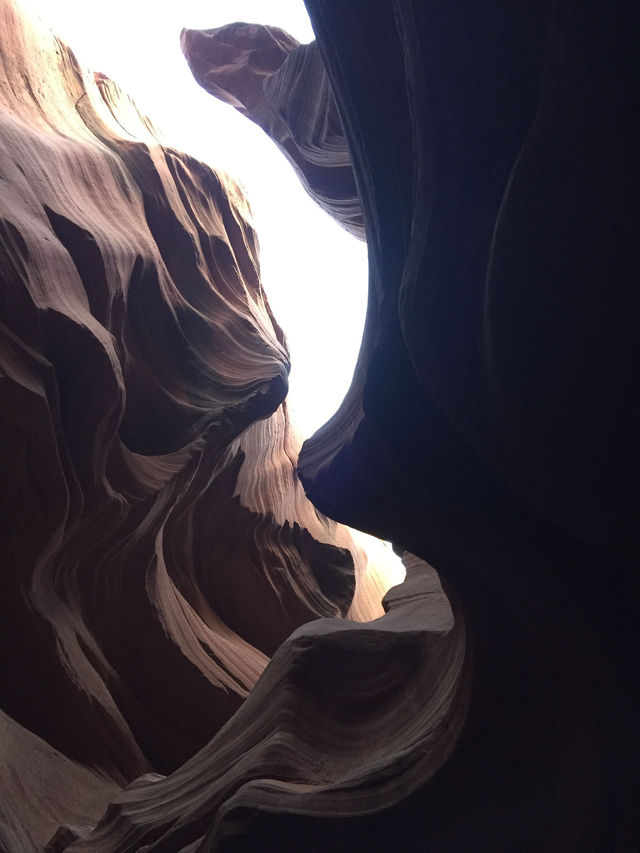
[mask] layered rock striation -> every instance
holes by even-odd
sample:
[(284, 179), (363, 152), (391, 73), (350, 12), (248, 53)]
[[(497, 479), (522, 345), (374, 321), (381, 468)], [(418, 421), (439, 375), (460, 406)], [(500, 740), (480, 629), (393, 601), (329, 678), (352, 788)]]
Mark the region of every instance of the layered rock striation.
[(159, 142), (151, 125), (111, 80), (80, 70), (71, 51), (50, 33), (26, 21), (11, 0), (0, 3), (0, 405), (2, 595), (0, 599), (0, 848), (38, 850), (62, 827), (52, 849), (61, 849), (93, 826), (115, 792), (144, 773), (170, 773), (201, 749), (242, 705), (276, 649), (296, 627), (320, 617), (379, 618), (385, 580), (349, 531), (314, 510), (295, 475), (299, 445), (289, 425), (285, 400), (289, 362), (285, 338), (272, 315), (260, 281), (258, 247), (247, 202), (233, 180)]
[[(111, 82), (82, 76), (66, 48), (20, 24), (12, 5), (2, 0), (3, 105), (3, 442), (7, 505), (1, 517), (7, 591), (2, 600), (1, 842), (10, 850), (36, 851), (61, 823), (48, 849), (84, 851), (382, 851), (635, 851), (640, 840), (637, 805), (639, 540), (637, 231), (635, 5), (563, 2), (464, 4), (308, 0), (318, 46), (300, 46), (280, 30), (242, 24), (182, 37), (198, 81), (266, 127), (327, 210), (351, 224), (360, 210), (370, 253), (370, 298), (362, 349), (351, 389), (335, 417), (299, 450), (286, 424), (286, 346), (260, 287), (255, 240), (244, 201), (233, 184), (192, 159), (161, 147)], [(326, 516), (392, 540), (403, 553), (408, 578), (386, 595), (384, 616), (376, 611), (376, 583), (348, 532)], [(304, 171), (315, 156), (330, 171), (333, 145), (352, 186)]]
[[(304, 846), (321, 849), (313, 825), (307, 835), (288, 825), (291, 818), (350, 818), (388, 807), (407, 795), (450, 756), (465, 715), (467, 698), (464, 671), (467, 664), (464, 619), (455, 620), (434, 570), (420, 559), (407, 558), (407, 580), (389, 592), (384, 601), (386, 615), (363, 625), (350, 620), (322, 619), (303, 625), (282, 644), (245, 704), (204, 749), (167, 778), (144, 776), (114, 799), (102, 821), (86, 841), (77, 841), (71, 851), (157, 851), (241, 849), (292, 851)], [(264, 826), (264, 817), (274, 816), (275, 826)]]
[(379, 838), (393, 838), (397, 849), (451, 851), (631, 851), (639, 844), (637, 739), (639, 734), (637, 661), (640, 492), (638, 378), (637, 210), (638, 67), (635, 58), (638, 6), (556, 2), (538, 4), (332, 3), (309, 0), (308, 6), (350, 146), (367, 229), (371, 288), (365, 338), (353, 387), (341, 411), (303, 447), (299, 468), (309, 497), (330, 516), (388, 538), (434, 564), (468, 620), (468, 646), (474, 662), (469, 715), (455, 754), (438, 776), (403, 805), (345, 830), (359, 849), (385, 849)]
[[(304, 823), (320, 849), (339, 833), (341, 849), (634, 851), (640, 842), (637, 808), (638, 679), (636, 673), (640, 496), (638, 372), (637, 209), (638, 69), (634, 39), (639, 25), (637, 5), (563, 2), (448, 4), (411, 0), (345, 3), (307, 0), (325, 70), (316, 73), (319, 94), (330, 80), (351, 158), (366, 229), (370, 266), (369, 310), (358, 367), (343, 406), (303, 447), (299, 468), (308, 496), (329, 516), (383, 536), (435, 565), (467, 621), (467, 652), (473, 659), (469, 715), (455, 753), (436, 777), (398, 805), (369, 818)], [(204, 65), (199, 50), (191, 62), (197, 78)], [(205, 51), (211, 34), (192, 42)], [(213, 80), (222, 65), (212, 56)]]
[(325, 66), (316, 42), (301, 44), (286, 32), (276, 27), (242, 23), (236, 23), (209, 30), (182, 30), (182, 48), (195, 79), (209, 93), (234, 107), (261, 127), (276, 144), (294, 168), (304, 187), (314, 200), (348, 231), (360, 239), (364, 239), (365, 229), (349, 151)]

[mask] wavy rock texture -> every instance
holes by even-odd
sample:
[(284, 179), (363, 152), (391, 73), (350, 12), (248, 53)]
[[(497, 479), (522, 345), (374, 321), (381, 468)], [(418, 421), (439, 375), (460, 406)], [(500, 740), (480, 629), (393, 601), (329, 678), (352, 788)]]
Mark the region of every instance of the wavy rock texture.
[(474, 664), (469, 715), (455, 754), (434, 780), (384, 815), (327, 828), (361, 850), (512, 851), (633, 851), (640, 845), (637, 744), (640, 731), (637, 669), (640, 544), (638, 326), (637, 155), (638, 122), (637, 5), (568, 2), (456, 4), (404, 0), (345, 4), (308, 0), (308, 6), (350, 147), (366, 224), (370, 266), (369, 311), (359, 366), (343, 409), (303, 447), (299, 465), (308, 496), (328, 515), (390, 539), (434, 564), (465, 616)]
[(235, 23), (211, 30), (182, 30), (182, 47), (190, 68), (196, 80), (204, 89), (251, 119), (269, 135), (291, 163), (308, 193), (349, 232), (363, 240), (365, 235), (363, 219), (348, 148), (333, 94), (322, 58), (315, 42), (303, 45), (279, 28), (254, 24)]
[[(3, 728), (72, 785), (84, 785), (86, 826), (68, 800), (56, 807), (58, 849), (113, 851), (488, 851), (636, 851), (638, 847), (638, 524), (638, 243), (636, 235), (637, 5), (568, 2), (456, 4), (416, 0), (307, 0), (352, 160), (368, 237), (371, 290), (364, 340), (353, 384), (340, 412), (304, 446), (299, 463), (306, 490), (320, 510), (407, 548), (407, 580), (386, 597), (387, 613), (372, 622), (325, 618), (290, 629), (323, 610), (345, 613), (353, 587), (341, 531), (331, 540), (294, 482), (283, 406), (287, 354), (259, 287), (250, 227), (232, 188), (189, 159), (108, 131), (119, 95), (106, 80), (83, 87), (68, 54), (58, 45), (58, 77), (7, 65), (5, 131), (12, 195), (4, 194), (8, 318), (3, 364), (12, 483), (7, 509), (11, 582), (2, 603), (3, 705), (12, 719)], [(211, 65), (235, 82), (215, 85), (251, 113), (236, 81), (259, 95), (296, 46), (282, 34), (264, 57), (243, 42)], [(0, 799), (4, 843), (33, 850), (21, 827), (40, 822), (41, 805), (25, 814), (15, 795)], [(246, 567), (258, 553), (263, 602), (240, 612)], [(33, 764), (5, 749), (2, 766), (27, 786)], [(5, 1), (0, 36), (14, 53), (23, 38)], [(204, 569), (214, 546), (234, 568), (227, 584)], [(359, 566), (351, 615), (367, 615), (369, 596), (358, 592)], [(322, 127), (322, 97), (310, 94), (315, 72), (305, 96)], [(51, 43), (26, 50), (51, 65)], [(101, 796), (112, 802), (92, 832)], [(250, 688), (276, 644), (278, 649), (251, 693)], [(82, 419), (68, 415), (77, 399), (83, 400)], [(443, 577), (450, 610), (429, 564)]]
[[(351, 155), (366, 227), (371, 273), (368, 317), (358, 367), (342, 410), (303, 447), (299, 467), (308, 495), (327, 515), (389, 539), (430, 561), (445, 579), (467, 620), (473, 682), (468, 719), (455, 755), (437, 777), (401, 804), (367, 820), (328, 821), (319, 832), (328, 844), (339, 833), (341, 849), (469, 851), (633, 851), (640, 845), (637, 744), (640, 731), (637, 669), (640, 539), (638, 287), (637, 154), (638, 122), (637, 5), (563, 2), (456, 4), (404, 0), (348, 3), (307, 1)], [(227, 41), (223, 32), (201, 35), (190, 65), (206, 89), (207, 44)], [(307, 94), (307, 104), (321, 103), (326, 81), (317, 73), (318, 95)], [(212, 81), (226, 64), (211, 52)], [(278, 87), (279, 111), (288, 98)], [(292, 74), (291, 103), (298, 98)]]
[[(295, 475), (299, 443), (291, 433), (284, 402), (289, 364), (284, 337), (271, 313), (260, 283), (257, 244), (247, 204), (234, 182), (199, 162), (159, 144), (152, 127), (109, 79), (83, 73), (64, 44), (23, 20), (10, 0), (0, 3), (0, 361), (2, 493), (0, 548), (3, 557), (0, 608), (0, 838), (6, 850), (30, 850), (57, 834), (51, 849), (64, 849), (73, 838), (85, 836), (115, 792), (143, 773), (170, 773), (201, 749), (243, 704), (276, 648), (299, 625), (321, 617), (378, 618), (383, 612), (380, 599), (388, 584), (349, 531), (315, 512)], [(379, 545), (379, 565), (389, 552)]]
[[(433, 569), (421, 560), (409, 557), (406, 583), (392, 589), (385, 599), (386, 616), (362, 625), (349, 620), (317, 620), (299, 628), (279, 649), (248, 700), (216, 738), (170, 777), (148, 776), (137, 781), (114, 800), (106, 816), (86, 842), (79, 841), (70, 848), (75, 851), (171, 851), (232, 849), (246, 826), (265, 814), (354, 816), (396, 803), (450, 755), (467, 705), (462, 674), (466, 661), (464, 619), (456, 622)], [(300, 850), (304, 840), (298, 833), (289, 834), (286, 824), (275, 833), (254, 833), (256, 849)]]

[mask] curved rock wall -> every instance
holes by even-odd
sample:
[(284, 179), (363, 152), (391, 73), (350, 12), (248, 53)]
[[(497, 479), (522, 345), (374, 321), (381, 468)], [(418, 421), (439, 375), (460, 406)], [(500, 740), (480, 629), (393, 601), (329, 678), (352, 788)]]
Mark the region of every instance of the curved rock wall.
[(211, 30), (184, 30), (182, 34), (183, 51), (196, 80), (204, 89), (251, 119), (270, 136), (294, 168), (307, 192), (348, 231), (360, 239), (365, 238), (365, 228), (349, 152), (334, 97), (316, 42), (302, 45), (280, 28), (255, 24), (235, 23)]
[(635, 59), (638, 5), (561, 2), (466, 4), (415, 2), (341, 4), (309, 0), (308, 5), (350, 146), (367, 229), (371, 288), (365, 337), (354, 384), (341, 412), (303, 447), (299, 468), (309, 497), (332, 517), (385, 536), (434, 564), (468, 620), (469, 653), (474, 661), (469, 715), (455, 754), (436, 779), (396, 809), (343, 830), (360, 849), (385, 849), (379, 838), (393, 838), (397, 849), (451, 851), (632, 851), (640, 841), (637, 806), (638, 764), (628, 749), (639, 733), (637, 676), (639, 528), (638, 399), (637, 193), (638, 67)]
[(2, 468), (0, 639), (0, 705), (4, 720), (0, 745), (0, 798), (5, 846), (10, 850), (46, 843), (60, 823), (77, 827), (58, 836), (58, 848), (96, 821), (112, 794), (143, 772), (171, 772), (202, 747), (240, 707), (278, 646), (297, 626), (320, 617), (376, 618), (382, 614), (383, 576), (346, 529), (315, 512), (295, 475), (299, 443), (290, 430), (284, 401), (289, 365), (285, 339), (273, 317), (260, 283), (257, 243), (247, 203), (234, 181), (187, 156), (159, 144), (151, 125), (109, 79), (81, 71), (68, 47), (22, 18), (11, 0), (0, 5), (0, 456)]
[(331, 816), (335, 819), (365, 815), (398, 802), (441, 765), (451, 753), (464, 718), (467, 699), (463, 672), (467, 664), (464, 619), (455, 620), (433, 569), (418, 558), (407, 559), (407, 580), (385, 596), (385, 616), (362, 625), (350, 620), (323, 619), (303, 625), (282, 644), (244, 706), (208, 745), (170, 777), (146, 776), (116, 797), (93, 834), (69, 848), (75, 851), (169, 851), (239, 849), (299, 850), (303, 844), (319, 850), (313, 831), (308, 837), (279, 827), (278, 835), (264, 834), (252, 824), (265, 814)]
[[(371, 280), (367, 325), (353, 384), (340, 411), (301, 450), (300, 471), (308, 496), (327, 515), (392, 540), (404, 555), (408, 578), (386, 596), (386, 614), (372, 620), (375, 599), (357, 548), (305, 501), (295, 477), (297, 451), (285, 423), (286, 349), (259, 286), (252, 232), (235, 188), (184, 156), (110, 132), (112, 111), (140, 120), (108, 81), (84, 82), (62, 46), (25, 39), (6, 0), (2, 9), (3, 56), (24, 49), (36, 64), (7, 62), (3, 143), (7, 147), (3, 269), (9, 323), (2, 327), (8, 499), (3, 518), (9, 581), (2, 603), (4, 742), (2, 757), (1, 840), (10, 849), (31, 851), (56, 822), (66, 822), (49, 849), (85, 851), (390, 851), (622, 851), (638, 849), (638, 542), (637, 269), (636, 98), (637, 5), (564, 2), (456, 4), (416, 0), (308, 0), (319, 47), (302, 51), (281, 31), (244, 25), (205, 34), (223, 54), (201, 59), (213, 90), (253, 117), (272, 85), (282, 113), (301, 96), (300, 133), (332, 125), (337, 105), (366, 224)], [(70, 786), (54, 806), (44, 783), (66, 775)], [(273, 76), (294, 57), (314, 73)], [(54, 49), (59, 74), (45, 73), (36, 56), (50, 64)], [(35, 803), (26, 810), (18, 794), (31, 785)], [(217, 555), (230, 572), (208, 572)]]
[[(637, 4), (572, 3), (556, 0), (540, 3), (339, 2), (307, 0), (325, 70), (307, 79), (305, 113), (321, 102), (328, 74), (351, 156), (366, 229), (370, 266), (369, 310), (359, 362), (343, 407), (303, 446), (299, 469), (308, 495), (327, 515), (390, 539), (437, 566), (467, 622), (473, 673), (469, 714), (457, 751), (435, 779), (386, 812), (368, 819), (290, 822), (320, 849), (339, 835), (341, 849), (633, 851), (640, 843), (637, 809), (638, 763), (628, 750), (638, 737), (637, 627), (640, 496), (638, 378), (638, 229), (637, 156), (638, 122)], [(246, 834), (256, 843), (258, 828), (288, 825), (263, 815)], [(219, 32), (195, 42), (204, 52)], [(204, 64), (199, 53), (190, 61), (196, 75)], [(296, 76), (291, 75), (291, 103), (297, 103)], [(213, 80), (221, 67), (210, 53)], [(281, 113), (288, 97), (278, 88)]]

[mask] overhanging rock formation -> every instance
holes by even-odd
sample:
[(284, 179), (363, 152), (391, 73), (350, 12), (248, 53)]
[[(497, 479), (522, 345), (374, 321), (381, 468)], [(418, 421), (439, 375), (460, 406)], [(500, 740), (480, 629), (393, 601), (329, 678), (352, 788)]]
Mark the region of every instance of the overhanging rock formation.
[[(466, 711), (464, 668), (467, 664), (464, 619), (455, 620), (433, 569), (417, 558), (407, 559), (408, 579), (385, 597), (386, 616), (364, 625), (348, 620), (318, 620), (301, 627), (283, 643), (243, 707), (205, 748), (165, 780), (152, 775), (141, 779), (115, 799), (104, 819), (86, 841), (73, 844), (73, 851), (156, 851), (242, 849), (289, 851), (320, 848), (318, 834), (313, 827), (305, 835), (281, 817), (350, 818), (393, 805), (427, 778), (450, 756)], [(276, 826), (266, 829), (259, 818), (276, 815)]]
[(348, 147), (325, 66), (316, 43), (300, 45), (291, 35), (276, 27), (239, 23), (208, 30), (183, 30), (182, 47), (194, 77), (204, 89), (251, 119), (270, 136), (294, 168), (307, 192), (348, 231), (360, 239), (365, 239), (364, 224)]
[[(299, 465), (307, 494), (326, 515), (393, 540), (405, 553), (407, 581), (386, 595), (387, 614), (360, 624), (335, 617), (345, 612), (356, 575), (353, 616), (373, 613), (359, 552), (305, 501), (293, 477), (296, 453), (285, 427), (286, 349), (259, 286), (253, 237), (241, 199), (230, 184), (184, 156), (112, 132), (112, 115), (127, 107), (139, 138), (141, 121), (108, 81), (84, 81), (62, 46), (25, 38), (5, 0), (0, 35), (7, 76), (3, 136), (13, 196), (5, 193), (3, 384), (12, 488), (4, 515), (10, 568), (2, 615), (3, 739), (0, 812), (6, 848), (33, 851), (57, 821), (75, 826), (58, 831), (52, 851), (370, 851), (635, 853), (638, 847), (638, 581), (639, 549), (637, 212), (636, 5), (561, 2), (461, 4), (400, 0), (307, 0), (325, 67), (302, 76), (317, 128), (337, 105), (366, 224), (371, 271), (367, 326), (353, 384), (341, 411), (303, 447)], [(282, 34), (264, 77), (285, 67), (298, 48)], [(228, 64), (233, 81), (252, 49), (244, 42)], [(278, 83), (278, 110), (287, 111), (286, 85), (299, 79), (287, 71)], [(58, 74), (44, 73), (38, 61), (54, 49)], [(260, 604), (243, 595), (249, 564)], [(217, 554), (230, 572), (208, 572)], [(449, 607), (429, 562), (444, 580)]]
[[(303, 448), (299, 466), (308, 496), (330, 516), (383, 536), (431, 561), (450, 585), (468, 623), (469, 652), (474, 662), (469, 716), (455, 754), (438, 776), (402, 804), (367, 819), (312, 825), (328, 845), (337, 833), (345, 849), (465, 851), (632, 851), (639, 846), (638, 778), (639, 691), (637, 674), (640, 532), (638, 289), (638, 120), (637, 5), (560, 2), (459, 4), (404, 0), (348, 3), (307, 1), (350, 151), (366, 227), (370, 262), (369, 311), (358, 368), (343, 407)], [(225, 37), (226, 30), (201, 35), (191, 66), (204, 87), (203, 67), (215, 82), (224, 65), (206, 44)], [(325, 89), (325, 72), (316, 72), (319, 93)], [(278, 88), (280, 112), (288, 100)]]
[(341, 412), (302, 448), (300, 467), (308, 496), (330, 516), (387, 537), (431, 562), (452, 588), (468, 621), (469, 650), (474, 662), (469, 718), (449, 765), (405, 805), (346, 830), (352, 843), (381, 850), (380, 835), (397, 839), (397, 849), (448, 851), (633, 851), (638, 845), (638, 581), (640, 521), (638, 291), (638, 123), (637, 4), (509, 3), (358, 2), (346, 4), (309, 0), (308, 6), (349, 142), (366, 224), (371, 282), (367, 328), (354, 384)]

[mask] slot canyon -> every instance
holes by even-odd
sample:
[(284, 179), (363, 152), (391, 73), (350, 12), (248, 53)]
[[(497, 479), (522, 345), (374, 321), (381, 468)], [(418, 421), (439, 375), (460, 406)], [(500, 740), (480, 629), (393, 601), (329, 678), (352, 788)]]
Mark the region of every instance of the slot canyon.
[[(640, 582), (640, 319), (638, 209), (638, 4), (583, 1), (305, 0), (317, 40), (304, 45), (277, 26), (240, 23), (176, 34), (195, 81), (269, 135), (314, 201), (369, 249), (367, 322), (352, 383), (338, 411), (302, 444), (286, 408), (290, 353), (263, 286), (250, 202), (236, 179), (160, 141), (152, 123), (113, 79), (82, 69), (69, 46), (21, 10), (19, 0), (0, 0), (0, 852), (13, 853), (635, 853), (640, 847)], [(407, 577), (393, 581), (392, 554), (401, 555)]]

